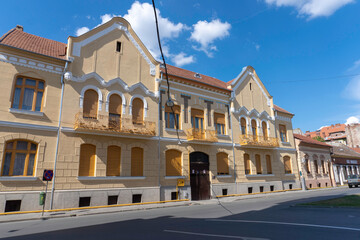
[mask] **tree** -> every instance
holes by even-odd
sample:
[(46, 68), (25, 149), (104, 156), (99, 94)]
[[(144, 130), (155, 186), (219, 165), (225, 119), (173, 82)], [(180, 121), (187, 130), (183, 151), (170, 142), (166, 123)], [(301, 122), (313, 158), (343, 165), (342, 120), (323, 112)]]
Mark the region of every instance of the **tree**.
[(322, 137), (318, 136), (314, 137), (313, 138), (313, 139), (321, 142), (325, 142), (325, 141)]

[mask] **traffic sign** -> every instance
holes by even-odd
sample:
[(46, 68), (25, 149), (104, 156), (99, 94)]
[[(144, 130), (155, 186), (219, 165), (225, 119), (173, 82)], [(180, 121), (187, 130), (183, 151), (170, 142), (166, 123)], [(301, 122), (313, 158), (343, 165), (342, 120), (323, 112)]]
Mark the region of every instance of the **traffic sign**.
[(43, 181), (51, 181), (53, 177), (53, 170), (49, 170), (45, 169), (43, 175)]

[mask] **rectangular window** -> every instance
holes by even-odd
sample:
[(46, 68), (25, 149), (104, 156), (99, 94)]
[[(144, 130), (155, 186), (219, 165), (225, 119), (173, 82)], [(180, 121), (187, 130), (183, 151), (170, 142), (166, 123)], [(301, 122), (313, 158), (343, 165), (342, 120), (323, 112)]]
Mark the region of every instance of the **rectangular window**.
[(244, 160), (245, 170), (245, 174), (247, 175), (251, 174), (250, 159), (249, 155), (248, 154), (244, 154)]
[(18, 77), (15, 83), (15, 86), (13, 94), (12, 104), (12, 108), (25, 110), (32, 111), (41, 111), (44, 89), (44, 83), (42, 80), (38, 80), (21, 77)]
[(225, 116), (224, 114), (214, 113), (214, 122), (216, 131), (218, 135), (225, 135)]
[(165, 106), (165, 126), (166, 128), (175, 129), (175, 128), (179, 129), (180, 115), (180, 106), (176, 106), (176, 105), (172, 107), (172, 109), (166, 105)]
[(117, 52), (121, 52), (121, 42), (118, 41), (116, 44), (116, 50)]
[(203, 123), (204, 119), (204, 112), (202, 110), (192, 109), (191, 110), (191, 119), (192, 127), (195, 129), (204, 129)]
[(80, 197), (79, 200), (79, 207), (86, 207), (90, 206), (91, 198), (92, 197)]
[(95, 167), (96, 151), (96, 147), (95, 145), (87, 144), (82, 144), (80, 147), (80, 155), (79, 172), (79, 176), (94, 176), (95, 172)]
[(34, 174), (35, 161), (37, 150), (37, 144), (23, 140), (13, 140), (5, 144), (5, 151), (2, 168), (2, 176), (33, 176)]
[(114, 195), (112, 196), (108, 196), (108, 205), (116, 205), (118, 202), (118, 195)]
[(131, 176), (143, 176), (143, 149), (138, 147), (133, 147), (131, 150)]
[(291, 161), (290, 157), (286, 156), (283, 158), (285, 170), (285, 174), (291, 174), (292, 172), (291, 165)]
[(132, 203), (141, 203), (142, 194), (133, 194), (132, 197)]
[(282, 142), (287, 142), (287, 136), (286, 132), (287, 134), (286, 126), (284, 125), (279, 124), (281, 125), (279, 125), (280, 137)]
[(5, 211), (3, 212), (9, 212), (20, 211), (21, 207), (21, 200), (7, 200), (5, 204)]

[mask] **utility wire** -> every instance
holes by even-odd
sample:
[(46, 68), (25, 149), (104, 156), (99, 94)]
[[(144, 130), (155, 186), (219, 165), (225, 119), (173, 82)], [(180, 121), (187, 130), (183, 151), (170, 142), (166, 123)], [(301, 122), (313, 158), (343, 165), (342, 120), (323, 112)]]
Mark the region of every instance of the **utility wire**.
[(165, 76), (167, 84), (167, 93), (168, 99), (166, 104), (171, 110), (174, 117), (174, 121), (176, 130), (177, 136), (179, 143), (181, 143), (178, 130), (179, 126), (175, 113), (173, 108), (174, 104), (173, 100), (171, 99), (170, 92), (170, 86), (168, 77), (167, 66), (162, 49), (160, 38), (160, 36), (158, 24), (157, 14), (154, 0), (152, 0), (153, 9), (154, 11), (156, 28), (157, 34), (157, 38), (160, 51), (164, 65), (165, 71)]

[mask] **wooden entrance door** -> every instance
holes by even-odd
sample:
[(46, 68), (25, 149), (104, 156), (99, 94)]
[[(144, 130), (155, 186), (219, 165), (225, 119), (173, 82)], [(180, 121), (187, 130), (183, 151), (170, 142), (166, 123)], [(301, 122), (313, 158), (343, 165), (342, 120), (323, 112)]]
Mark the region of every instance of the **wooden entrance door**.
[(209, 167), (209, 158), (207, 154), (200, 152), (194, 152), (190, 154), (190, 182), (191, 188), (192, 200), (203, 200), (210, 199), (210, 190)]

